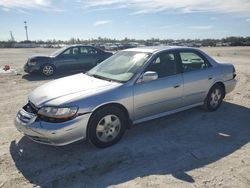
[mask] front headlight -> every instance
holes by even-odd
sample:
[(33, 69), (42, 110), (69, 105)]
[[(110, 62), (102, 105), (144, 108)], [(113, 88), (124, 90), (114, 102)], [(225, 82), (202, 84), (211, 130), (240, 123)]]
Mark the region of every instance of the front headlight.
[(35, 61), (29, 61), (28, 64), (30, 66), (34, 66), (38, 63)]
[(51, 120), (68, 120), (74, 118), (76, 116), (78, 109), (78, 107), (43, 107), (38, 111), (38, 115), (44, 119), (45, 118)]

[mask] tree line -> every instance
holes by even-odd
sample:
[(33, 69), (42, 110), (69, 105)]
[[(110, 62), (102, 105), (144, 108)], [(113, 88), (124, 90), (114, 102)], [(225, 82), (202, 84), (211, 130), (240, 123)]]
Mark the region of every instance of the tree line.
[(125, 38), (121, 40), (108, 38), (104, 37), (105, 38), (99, 37), (95, 39), (87, 39), (72, 38), (68, 40), (58, 40), (54, 39), (48, 40), (42, 40), (24, 41), (20, 41), (18, 42), (9, 40), (7, 41), (0, 41), (0, 47), (10, 48), (14, 46), (14, 44), (19, 43), (30, 43), (42, 45), (55, 45), (64, 44), (68, 45), (73, 44), (97, 44), (114, 43), (127, 44), (132, 42), (140, 44), (149, 45), (156, 44), (156, 43), (169, 45), (174, 44), (180, 44), (184, 45), (189, 44), (198, 44), (201, 46), (219, 46), (217, 45), (226, 46), (250, 46), (250, 36), (248, 37), (228, 37), (220, 39), (181, 39), (177, 40), (171, 39), (163, 39), (153, 38), (145, 40), (141, 39)]

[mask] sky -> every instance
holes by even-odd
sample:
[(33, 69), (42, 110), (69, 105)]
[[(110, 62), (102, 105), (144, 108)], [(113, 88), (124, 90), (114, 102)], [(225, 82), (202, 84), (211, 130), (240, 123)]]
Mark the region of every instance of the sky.
[(231, 36), (250, 36), (250, 0), (0, 0), (0, 40), (10, 40), (10, 30), (17, 41), (26, 40), (24, 25), (24, 21), (27, 21), (29, 38), (31, 40), (46, 40), (50, 39), (63, 40), (68, 40), (73, 37), (83, 39), (88, 39), (102, 37), (121, 39), (125, 38), (146, 39), (154, 38), (167, 39), (190, 39), (221, 38)]

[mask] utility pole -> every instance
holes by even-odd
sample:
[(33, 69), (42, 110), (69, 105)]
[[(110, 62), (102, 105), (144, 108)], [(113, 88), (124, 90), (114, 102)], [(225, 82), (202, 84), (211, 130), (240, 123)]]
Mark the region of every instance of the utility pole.
[(24, 20), (25, 27), (24, 25), (26, 32), (26, 39), (28, 42), (28, 37), (27, 24), (26, 26), (27, 22), (25, 21)]
[(15, 41), (14, 37), (12, 33), (12, 31), (10, 31), (11, 41), (14, 42)]

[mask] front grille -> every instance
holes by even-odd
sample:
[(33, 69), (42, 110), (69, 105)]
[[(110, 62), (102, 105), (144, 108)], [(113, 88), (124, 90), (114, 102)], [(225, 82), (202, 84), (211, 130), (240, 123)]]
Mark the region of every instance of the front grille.
[(28, 123), (29, 122), (31, 118), (24, 115), (20, 112), (18, 112), (17, 116), (21, 122), (26, 123)]
[(36, 116), (37, 118), (36, 114), (37, 114), (39, 109), (33, 104), (30, 102), (24, 106), (23, 109), (22, 109), (17, 113), (17, 117), (21, 122), (27, 124), (37, 120)]
[(29, 101), (28, 104), (26, 104), (23, 108), (24, 110), (30, 113), (37, 114), (37, 113), (39, 109), (40, 108), (37, 108), (34, 104)]

